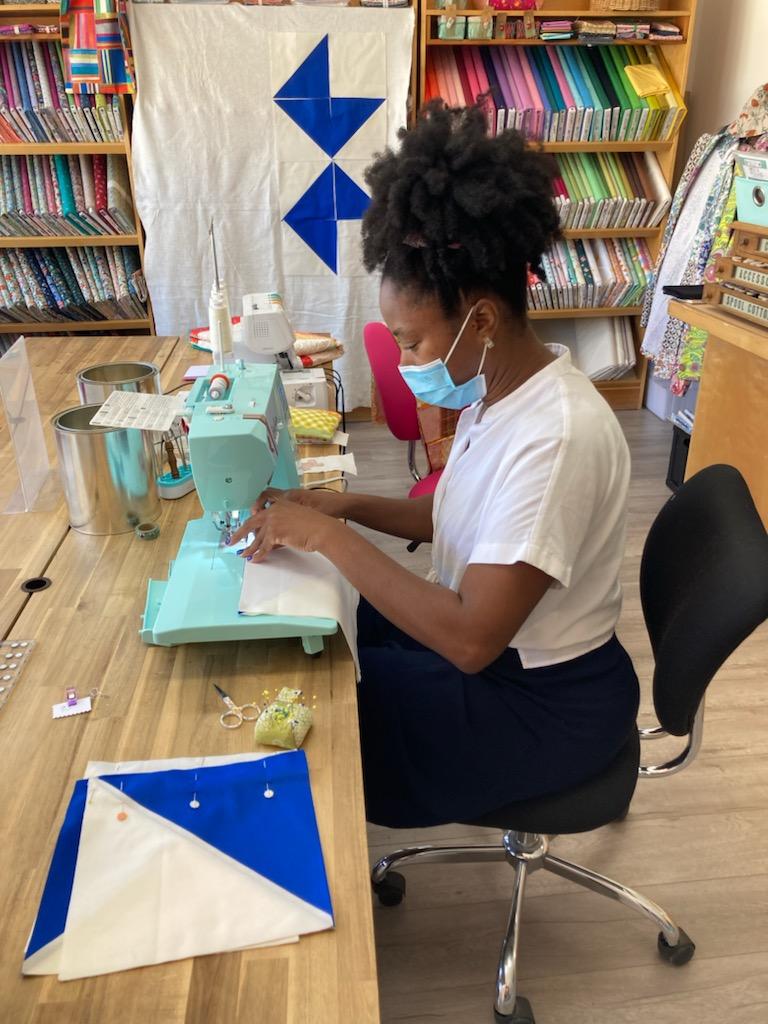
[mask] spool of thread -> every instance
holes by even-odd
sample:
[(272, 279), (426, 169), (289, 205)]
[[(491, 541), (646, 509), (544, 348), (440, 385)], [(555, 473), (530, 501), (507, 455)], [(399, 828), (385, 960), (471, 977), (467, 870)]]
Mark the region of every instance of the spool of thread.
[(217, 287), (215, 283), (212, 287), (209, 302), (209, 315), (211, 344), (214, 360), (222, 368), (227, 358), (231, 359), (233, 348), (231, 318), (226, 285), (221, 284)]
[(208, 390), (208, 395), (211, 400), (219, 400), (223, 398), (230, 386), (230, 380), (224, 373), (214, 373), (210, 380)]

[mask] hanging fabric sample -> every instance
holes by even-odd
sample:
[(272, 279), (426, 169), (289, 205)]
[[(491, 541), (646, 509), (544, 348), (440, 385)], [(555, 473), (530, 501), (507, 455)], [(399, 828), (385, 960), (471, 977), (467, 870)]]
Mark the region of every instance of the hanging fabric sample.
[(378, 151), (397, 142), (397, 130), (406, 123), (414, 18), (413, 8), (382, 12), (374, 9), (142, 4), (131, 7), (131, 29), (139, 83), (133, 133), (136, 206), (146, 232), (146, 270), (158, 332), (184, 335), (207, 320), (207, 302), (212, 276), (208, 231), (213, 217), (220, 251), (220, 268), (236, 315), (241, 295), (253, 292), (279, 292), (294, 330), (329, 334), (345, 346), (338, 365), (349, 407), (369, 405), (370, 372), (360, 342), (365, 322), (378, 319), (378, 280), (363, 272), (360, 249), (360, 221), (369, 201), (363, 172)]
[(716, 259), (727, 251), (736, 210), (733, 182), (736, 152), (747, 147), (760, 150), (768, 149), (768, 85), (761, 85), (753, 94), (736, 119), (716, 134), (704, 134), (696, 143), (684, 170), (674, 197), (652, 281), (646, 296), (642, 317), (645, 334), (641, 351), (653, 361), (653, 373), (658, 379), (671, 380), (673, 393), (683, 394), (690, 381), (700, 377), (706, 339), (702, 332), (668, 315), (668, 296), (663, 294), (663, 286), (669, 284), (700, 284), (713, 274)]

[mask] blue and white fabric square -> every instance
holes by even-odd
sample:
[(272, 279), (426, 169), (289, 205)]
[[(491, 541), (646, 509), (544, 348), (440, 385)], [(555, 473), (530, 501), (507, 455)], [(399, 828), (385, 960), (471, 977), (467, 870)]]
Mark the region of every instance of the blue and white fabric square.
[(279, 754), (89, 766), (91, 777), (77, 782), (59, 835), (22, 969), (24, 974), (56, 974), (63, 981), (196, 956), (294, 940), (301, 935), (334, 927), (332, 910), (304, 752), (300, 750)]

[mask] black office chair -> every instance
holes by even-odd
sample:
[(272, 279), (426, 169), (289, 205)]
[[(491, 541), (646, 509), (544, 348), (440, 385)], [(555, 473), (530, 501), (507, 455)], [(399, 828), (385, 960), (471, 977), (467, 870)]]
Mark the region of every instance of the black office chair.
[[(454, 847), (417, 847), (400, 850), (381, 859), (372, 870), (372, 885), (383, 906), (400, 904), (405, 892), (405, 879), (391, 869), (411, 861), (509, 861), (515, 872), (509, 923), (501, 949), (494, 1009), (496, 1020), (508, 1024), (534, 1024), (530, 1003), (517, 993), (516, 960), (525, 879), (531, 871), (543, 868), (643, 913), (660, 928), (657, 945), (662, 958), (678, 967), (690, 961), (695, 945), (658, 904), (612, 880), (549, 853), (550, 840), (556, 835), (582, 833), (604, 826), (626, 815), (638, 778), (667, 777), (692, 763), (701, 745), (705, 690), (724, 661), (768, 616), (768, 538), (742, 475), (731, 466), (719, 465), (704, 469), (684, 484), (659, 512), (645, 543), (640, 573), (641, 601), (655, 660), (653, 696), (659, 726), (635, 732), (614, 760), (598, 777), (570, 789), (546, 797), (513, 803), (465, 824), (503, 829), (501, 844)], [(640, 766), (640, 741), (669, 735), (688, 737), (684, 751), (664, 765)]]

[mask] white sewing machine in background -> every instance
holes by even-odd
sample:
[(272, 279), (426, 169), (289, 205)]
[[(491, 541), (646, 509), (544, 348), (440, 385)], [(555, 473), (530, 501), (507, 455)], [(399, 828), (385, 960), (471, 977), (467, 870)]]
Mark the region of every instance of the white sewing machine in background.
[(269, 363), (276, 362), (281, 370), (302, 370), (302, 364), (294, 349), (294, 332), (279, 299), (273, 293), (251, 293), (242, 297), (243, 310), (239, 330), (233, 340), (233, 350), (235, 358), (246, 362)]
[[(274, 293), (251, 293), (243, 297), (243, 316), (231, 318), (232, 354), (228, 359), (241, 360), (248, 363), (277, 364), (280, 370), (303, 370), (302, 362), (296, 354), (294, 346), (294, 333), (279, 296)], [(201, 327), (190, 330), (190, 341), (195, 348), (212, 353), (213, 347), (210, 327)]]

